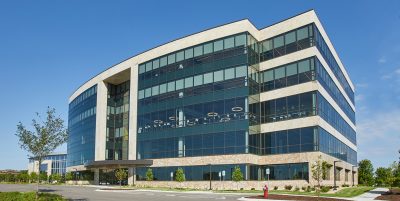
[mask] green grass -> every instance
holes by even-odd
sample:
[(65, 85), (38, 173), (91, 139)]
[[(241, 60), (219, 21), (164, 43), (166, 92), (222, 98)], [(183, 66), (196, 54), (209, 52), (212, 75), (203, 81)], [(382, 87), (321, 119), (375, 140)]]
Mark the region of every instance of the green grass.
[[(0, 192), (0, 200), (3, 201), (35, 201), (36, 197), (36, 196), (35, 192)], [(39, 196), (39, 201), (64, 201), (65, 199), (61, 196), (56, 194), (44, 193), (40, 193)]]

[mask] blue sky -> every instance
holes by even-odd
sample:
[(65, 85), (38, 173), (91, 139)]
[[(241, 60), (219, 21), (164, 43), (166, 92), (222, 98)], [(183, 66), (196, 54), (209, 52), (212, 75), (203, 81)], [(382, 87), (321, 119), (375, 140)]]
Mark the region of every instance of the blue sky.
[[(192, 1), (157, 1), (148, 0), (144, 2), (122, 1), (40, 1), (0, 1), (0, 112), (0, 169), (27, 169), (27, 153), (20, 150), (17, 139), (14, 135), (18, 121), (29, 125), (35, 112), (44, 113), (47, 106), (55, 107), (62, 118), (67, 119), (68, 111), (68, 98), (74, 90), (88, 79), (112, 65), (138, 53), (158, 45), (189, 34), (243, 18), (249, 18), (259, 29), (310, 9), (315, 9), (348, 72), (356, 87), (356, 98), (359, 159), (369, 158), (375, 166), (385, 166), (399, 158), (400, 144), (400, 1), (253, 1)], [(65, 145), (58, 150), (66, 150)]]

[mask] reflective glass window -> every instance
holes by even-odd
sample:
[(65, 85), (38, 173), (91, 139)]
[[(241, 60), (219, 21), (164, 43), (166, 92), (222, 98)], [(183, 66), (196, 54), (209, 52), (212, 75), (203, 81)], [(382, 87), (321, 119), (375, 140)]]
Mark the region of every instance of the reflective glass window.
[(160, 67), (166, 66), (167, 64), (167, 56), (165, 56), (161, 58), (160, 61)]
[(159, 68), (159, 59), (157, 59), (153, 61), (153, 69), (155, 69)]
[(177, 80), (176, 83), (176, 90), (178, 90), (183, 89), (184, 85), (184, 79), (179, 79), (181, 80)]
[(238, 46), (242, 46), (246, 44), (246, 35), (244, 34), (236, 36), (235, 37), (235, 44), (236, 48)]
[(153, 70), (152, 69), (152, 62), (147, 62), (146, 65), (146, 72)]
[(275, 78), (275, 79), (279, 79), (285, 77), (285, 67), (282, 67), (278, 68), (274, 70)]
[(247, 67), (245, 66), (238, 66), (240, 67), (236, 67), (236, 77), (243, 77), (247, 76)]
[(263, 42), (262, 45), (262, 51), (264, 52), (272, 50), (272, 40), (267, 40)]
[(152, 95), (154, 96), (159, 94), (159, 86), (157, 85), (158, 86), (153, 86), (152, 89)]
[(151, 88), (147, 88), (146, 90), (145, 88), (145, 96), (146, 98), (151, 96)]
[(194, 86), (198, 86), (203, 84), (203, 75), (196, 75), (198, 76), (194, 76)]
[(304, 27), (304, 28), (297, 30), (297, 40), (301, 40), (307, 38), (308, 36), (308, 27)]
[(286, 66), (286, 76), (289, 76), (297, 74), (297, 64), (295, 63), (291, 64), (290, 64)]
[(235, 77), (235, 72), (234, 68), (228, 68), (230, 69), (225, 69), (224, 72), (225, 80), (232, 79)]
[(186, 49), (185, 52), (185, 59), (188, 59), (193, 57), (193, 48), (189, 48), (191, 49)]
[(295, 31), (291, 31), (293, 32), (290, 32), (286, 34), (285, 35), (285, 44), (289, 44), (295, 42), (296, 40), (296, 38)]
[(161, 84), (160, 87), (159, 91), (160, 89), (160, 94), (166, 93), (167, 91), (167, 84)]
[(218, 51), (223, 50), (223, 40), (217, 40), (219, 41), (215, 41), (214, 44), (214, 52)]
[(301, 73), (305, 72), (310, 71), (310, 69), (309, 60), (305, 60), (303, 61), (302, 61), (298, 63), (299, 73)]
[(170, 81), (167, 85), (167, 90), (168, 92), (175, 91), (175, 83), (173, 80), (171, 83)]
[(204, 74), (204, 84), (212, 83), (213, 81), (213, 73), (208, 73)]
[(214, 72), (214, 82), (216, 82), (223, 81), (224, 77), (223, 76), (223, 70), (218, 71)]
[(194, 57), (200, 56), (203, 55), (203, 46), (198, 46), (194, 48)]
[(185, 88), (193, 87), (193, 77), (187, 77), (189, 78), (185, 78)]
[(140, 90), (139, 93), (139, 99), (143, 99), (144, 97), (144, 90)]
[(146, 71), (145, 64), (141, 64), (140, 66), (139, 64), (139, 74), (141, 74), (145, 72)]
[(212, 53), (213, 51), (213, 44), (211, 43), (207, 43), (209, 44), (206, 44), (203, 46), (204, 50), (204, 54)]
[(273, 70), (269, 70), (267, 71), (266, 71), (262, 74), (264, 74), (263, 78), (264, 76), (264, 82), (266, 82), (274, 80), (274, 77)]
[(234, 47), (234, 37), (231, 37), (224, 39), (224, 49), (228, 49)]
[(176, 61), (178, 62), (184, 60), (184, 51), (179, 51), (181, 52), (176, 53)]
[(275, 38), (274, 37), (273, 42), (274, 48), (276, 48), (280, 47), (284, 45), (284, 40), (283, 36), (280, 36)]
[(175, 54), (172, 54), (168, 56), (168, 64), (170, 64), (175, 63), (176, 59), (175, 61)]

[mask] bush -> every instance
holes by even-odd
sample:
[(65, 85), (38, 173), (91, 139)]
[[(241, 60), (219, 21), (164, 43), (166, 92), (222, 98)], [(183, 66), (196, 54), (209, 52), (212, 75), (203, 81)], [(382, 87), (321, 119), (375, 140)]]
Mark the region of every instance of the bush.
[(302, 191), (306, 191), (307, 188), (304, 186), (300, 189), (304, 190)]
[(256, 190), (254, 189), (256, 188), (251, 188), (252, 191)]
[(285, 189), (290, 191), (293, 187), (292, 185), (285, 185), (284, 189), (285, 187)]
[(310, 193), (312, 191), (315, 191), (315, 187), (311, 187), (310, 189)]
[(332, 187), (328, 186), (321, 186), (321, 192), (325, 193), (329, 191)]
[[(34, 192), (27, 192), (23, 193), (19, 192), (0, 192), (0, 200), (5, 200), (5, 201), (9, 200), (16, 201), (22, 200), (20, 201), (35, 201), (36, 199), (36, 193)], [(38, 201), (59, 201), (66, 200), (59, 195), (47, 193), (41, 193), (40, 192)]]
[(278, 190), (278, 186), (274, 186), (273, 190), (274, 188), (274, 190)]
[(299, 191), (301, 189), (299, 187), (295, 187), (294, 191)]
[(349, 185), (347, 184), (343, 184), (342, 187), (349, 187)]

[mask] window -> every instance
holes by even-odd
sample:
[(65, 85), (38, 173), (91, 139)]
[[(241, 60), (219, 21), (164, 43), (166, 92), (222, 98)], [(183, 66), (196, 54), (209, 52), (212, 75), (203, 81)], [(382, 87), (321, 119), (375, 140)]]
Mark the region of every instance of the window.
[(295, 31), (291, 31), (293, 32), (290, 32), (286, 34), (285, 35), (285, 44), (289, 44), (295, 42), (296, 40), (296, 38)]
[(178, 90), (183, 89), (184, 85), (184, 80), (182, 79), (178, 80), (176, 82), (176, 90)]
[(279, 79), (285, 77), (285, 67), (282, 67), (278, 68), (274, 70), (275, 78), (275, 79)]
[(154, 96), (159, 94), (159, 86), (157, 85), (158, 86), (153, 86), (152, 89), (152, 95)]
[(237, 46), (241, 46), (246, 45), (246, 35), (244, 34), (236, 36), (235, 37), (235, 44), (236, 48)]
[(159, 68), (159, 59), (157, 59), (153, 61), (153, 69), (155, 69)]
[(175, 91), (175, 82), (173, 81), (171, 82), (169, 82), (167, 86), (169, 88), (167, 90), (168, 92)]
[(294, 64), (290, 64), (286, 66), (286, 76), (290, 76), (298, 74), (297, 73), (297, 65), (295, 62)]
[(194, 57), (200, 56), (203, 55), (203, 46), (198, 46), (194, 48)]
[(167, 64), (167, 57), (165, 56), (161, 58), (160, 61), (160, 67), (166, 66)]
[(304, 27), (304, 28), (297, 30), (297, 40), (301, 40), (307, 38), (308, 36), (308, 27)]
[(166, 93), (167, 89), (167, 85), (165, 84), (161, 84), (160, 87), (160, 94)]
[(140, 65), (139, 66), (139, 74), (141, 74), (145, 72), (145, 66), (146, 65), (142, 64)]
[(192, 48), (185, 50), (185, 59), (188, 59), (193, 57), (193, 48)]
[(284, 40), (283, 36), (280, 36), (275, 38), (274, 37), (273, 42), (274, 48), (276, 48), (280, 47), (284, 45)]
[(203, 84), (203, 75), (196, 75), (198, 76), (194, 76), (194, 86), (198, 86)]
[(223, 40), (217, 40), (219, 41), (215, 41), (214, 44), (214, 52), (218, 51), (223, 50)]
[(224, 39), (224, 49), (228, 49), (234, 47), (234, 37), (231, 37)]
[(185, 88), (188, 88), (193, 87), (193, 77), (187, 77), (189, 78), (185, 78)]
[(213, 51), (213, 44), (211, 43), (207, 43), (209, 44), (205, 44), (204, 47), (204, 54), (212, 53)]
[(151, 88), (147, 88), (146, 90), (145, 88), (145, 96), (146, 98), (151, 96)]
[(239, 66), (241, 67), (236, 67), (236, 77), (243, 77), (247, 76), (247, 71), (246, 66)]
[(184, 60), (184, 51), (181, 51), (177, 53), (176, 56), (176, 61), (178, 62)]
[(223, 70), (218, 71), (214, 72), (214, 82), (216, 82), (223, 81), (224, 77), (223, 76)]
[(172, 54), (168, 56), (168, 64), (169, 64), (175, 63), (175, 54)]
[(236, 76), (235, 75), (234, 68), (229, 68), (231, 69), (227, 69), (223, 70), (226, 72), (224, 72), (225, 76), (225, 80), (232, 79)]
[(307, 60), (299, 62), (299, 73), (301, 73), (305, 72), (310, 71), (310, 69), (309, 60)]
[(147, 62), (146, 65), (146, 72), (153, 70), (152, 69), (152, 62)]
[(263, 42), (262, 45), (262, 51), (264, 52), (272, 50), (272, 40), (267, 40)]
[(144, 97), (144, 90), (140, 90), (139, 93), (139, 99), (143, 99)]
[(206, 73), (208, 74), (204, 74), (204, 84), (212, 83), (213, 81), (213, 73)]

